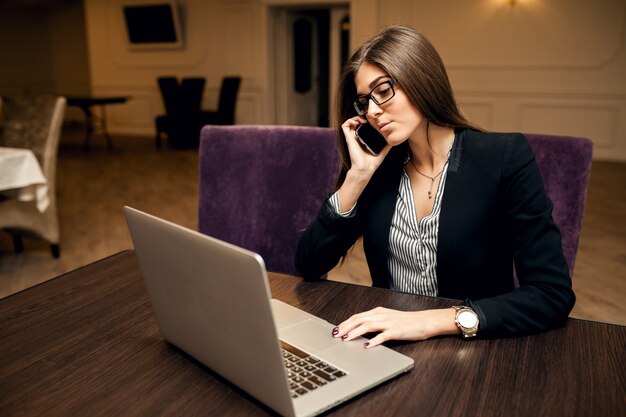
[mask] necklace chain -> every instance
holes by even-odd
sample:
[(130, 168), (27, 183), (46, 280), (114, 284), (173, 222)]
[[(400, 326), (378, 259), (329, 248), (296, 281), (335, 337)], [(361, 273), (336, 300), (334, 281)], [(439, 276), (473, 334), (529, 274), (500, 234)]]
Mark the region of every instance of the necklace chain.
[[(411, 164), (417, 173), (421, 175), (426, 178), (430, 179), (431, 181), (430, 187), (428, 191), (428, 198), (431, 199), (432, 197), (432, 191), (435, 179), (439, 177), (442, 173), (443, 171), (443, 167), (440, 172), (433, 177), (427, 175), (421, 172), (416, 166), (414, 162), (412, 156), (410, 159)], [(444, 166), (445, 168), (445, 163)]]
[[(440, 172), (433, 177), (427, 175), (423, 173), (418, 169), (413, 160), (412, 154), (411, 152), (410, 159), (411, 164), (416, 172), (426, 178), (430, 179), (431, 183), (428, 192), (428, 198), (432, 200), (432, 191), (434, 184), (435, 180), (442, 174), (445, 168), (445, 164)], [(427, 120), (426, 131), (426, 139), (427, 143), (433, 154), (438, 155), (435, 151), (430, 144), (429, 137), (429, 120)]]

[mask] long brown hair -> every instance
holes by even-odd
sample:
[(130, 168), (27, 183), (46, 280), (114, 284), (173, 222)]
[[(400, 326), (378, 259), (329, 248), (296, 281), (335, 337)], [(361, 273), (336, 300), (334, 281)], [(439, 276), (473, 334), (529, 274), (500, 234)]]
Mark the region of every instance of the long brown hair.
[(388, 27), (362, 45), (351, 57), (346, 64), (339, 82), (335, 115), (338, 128), (338, 143), (342, 159), (342, 164), (337, 182), (337, 187), (341, 186), (350, 167), (350, 157), (341, 126), (347, 119), (356, 115), (352, 104), (357, 97), (354, 76), (363, 63), (375, 65), (384, 71), (398, 83), (411, 101), (427, 120), (437, 125), (455, 128), (481, 129), (465, 119), (458, 107), (442, 59), (427, 38), (422, 34), (407, 26), (396, 25)]

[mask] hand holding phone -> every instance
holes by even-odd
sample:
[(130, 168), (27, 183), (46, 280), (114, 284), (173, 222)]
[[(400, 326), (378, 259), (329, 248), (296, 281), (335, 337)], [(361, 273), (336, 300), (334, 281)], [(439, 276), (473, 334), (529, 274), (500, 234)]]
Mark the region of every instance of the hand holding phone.
[(367, 151), (374, 155), (378, 155), (385, 147), (387, 143), (385, 139), (370, 123), (364, 123), (360, 124), (356, 130), (356, 135), (359, 141)]

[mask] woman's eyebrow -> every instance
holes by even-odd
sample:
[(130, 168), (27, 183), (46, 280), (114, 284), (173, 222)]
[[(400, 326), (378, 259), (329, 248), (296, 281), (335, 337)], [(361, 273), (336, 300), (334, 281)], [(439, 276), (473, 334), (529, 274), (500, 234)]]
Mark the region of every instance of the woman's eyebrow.
[(381, 79), (390, 77), (387, 75), (381, 75), (373, 80), (369, 85), (370, 89), (375, 87)]
[[(389, 78), (389, 76), (387, 75), (380, 75), (370, 82), (369, 86), (370, 90), (374, 88), (379, 82), (381, 79), (385, 78)], [(369, 93), (361, 93), (357, 91), (357, 96), (364, 96)]]

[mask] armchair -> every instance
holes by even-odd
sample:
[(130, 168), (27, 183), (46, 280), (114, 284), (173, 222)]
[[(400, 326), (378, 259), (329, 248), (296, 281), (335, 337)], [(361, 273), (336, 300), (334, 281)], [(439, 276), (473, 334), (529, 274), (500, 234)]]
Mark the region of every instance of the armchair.
[[(305, 229), (334, 185), (339, 165), (334, 129), (328, 128), (273, 126), (205, 126), (201, 134), (199, 158), (200, 164), (199, 220), (198, 227), (199, 231), (259, 253), (265, 260), (269, 271), (297, 274), (292, 261), (300, 232)], [(553, 203), (553, 217), (562, 234), (562, 244), (565, 257), (572, 274), (575, 263), (590, 172), (593, 143), (589, 139), (533, 134), (526, 134), (537, 161), (547, 192)]]
[(4, 130), (0, 142), (0, 146), (22, 148), (28, 148), (32, 150), (41, 166), (48, 183), (49, 205), (44, 212), (40, 212), (33, 201), (26, 202), (13, 199), (7, 199), (0, 201), (0, 228), (8, 231), (12, 234), (15, 250), (20, 253), (23, 249), (22, 234), (32, 234), (49, 241), (52, 254), (57, 259), (60, 255), (59, 228), (56, 201), (56, 175), (57, 153), (62, 123), (66, 106), (66, 101), (65, 97), (47, 96), (17, 96), (15, 97), (4, 97), (2, 105), (2, 111)]
[(205, 83), (205, 78), (199, 77), (182, 78), (180, 85), (176, 77), (170, 76), (166, 77), (159, 77), (157, 80), (167, 114), (158, 116), (155, 120), (156, 134), (156, 147), (161, 148), (161, 135), (165, 132), (173, 148), (190, 148), (197, 147), (200, 130), (204, 122), (201, 106)]
[(593, 144), (591, 140), (585, 138), (535, 134), (525, 134), (536, 156), (536, 161), (543, 179), (546, 191), (553, 203), (553, 219), (561, 231), (563, 251), (570, 270), (570, 276), (573, 274), (589, 180), (591, 167)]
[(203, 112), (203, 120), (204, 124), (223, 125), (233, 125), (235, 121), (236, 102), (241, 81), (241, 77), (225, 77), (222, 82), (220, 93), (218, 110), (216, 111)]
[(328, 128), (281, 126), (205, 126), (202, 131), (199, 150), (200, 172), (199, 215), (199, 231), (259, 253), (264, 258), (268, 270), (296, 275), (294, 263), (294, 254), (300, 234), (314, 217), (325, 198), (334, 185), (339, 166), (339, 157), (335, 141), (335, 130)]

